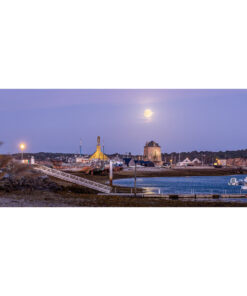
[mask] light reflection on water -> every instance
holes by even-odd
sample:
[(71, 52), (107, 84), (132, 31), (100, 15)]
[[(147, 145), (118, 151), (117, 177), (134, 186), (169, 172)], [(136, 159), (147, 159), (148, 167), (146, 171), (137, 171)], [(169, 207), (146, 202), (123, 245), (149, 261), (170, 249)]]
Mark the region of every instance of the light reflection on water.
[[(237, 175), (235, 176), (205, 176), (183, 177), (164, 177), (142, 178), (137, 178), (137, 187), (145, 189), (147, 194), (157, 193), (166, 194), (241, 194), (247, 194), (247, 191), (242, 191), (240, 186), (229, 186), (228, 183), (232, 177), (236, 177), (238, 179), (244, 179), (247, 175)], [(134, 187), (134, 178), (130, 179), (122, 179), (114, 181), (114, 185), (129, 187)], [(229, 201), (229, 199), (226, 200)]]

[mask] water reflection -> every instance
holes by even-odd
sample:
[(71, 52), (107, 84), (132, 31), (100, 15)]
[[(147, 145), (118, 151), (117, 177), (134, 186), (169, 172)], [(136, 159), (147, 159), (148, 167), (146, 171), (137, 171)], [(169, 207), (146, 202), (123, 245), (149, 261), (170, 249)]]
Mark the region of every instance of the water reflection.
[[(137, 178), (137, 187), (141, 188), (145, 188), (146, 194), (194, 194), (233, 194), (247, 194), (247, 191), (242, 191), (240, 186), (229, 186), (228, 183), (232, 177), (240, 178), (240, 176), (197, 176), (195, 177), (165, 177), (143, 178)], [(134, 187), (134, 179), (122, 179), (120, 180), (115, 180), (113, 184), (117, 185), (129, 187)], [(241, 175), (241, 179), (245, 178), (247, 175)], [(229, 201), (229, 199), (226, 200)]]

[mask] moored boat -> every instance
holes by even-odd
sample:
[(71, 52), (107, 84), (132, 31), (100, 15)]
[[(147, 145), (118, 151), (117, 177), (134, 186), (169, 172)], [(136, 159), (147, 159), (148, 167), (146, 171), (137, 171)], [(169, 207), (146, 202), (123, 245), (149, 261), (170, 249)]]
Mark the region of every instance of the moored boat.
[(227, 184), (230, 186), (239, 186), (239, 180), (238, 182), (237, 178), (231, 178), (229, 183)]
[(244, 185), (240, 188), (243, 190), (247, 190), (247, 176), (244, 180)]

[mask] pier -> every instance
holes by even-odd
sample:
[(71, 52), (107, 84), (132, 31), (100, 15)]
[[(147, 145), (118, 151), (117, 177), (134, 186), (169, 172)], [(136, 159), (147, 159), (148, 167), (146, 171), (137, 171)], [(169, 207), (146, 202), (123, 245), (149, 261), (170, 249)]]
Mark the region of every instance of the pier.
[(88, 179), (76, 176), (54, 169), (45, 166), (37, 165), (39, 166), (35, 166), (35, 170), (37, 170), (44, 174), (69, 182), (75, 184), (92, 189), (99, 192), (108, 194), (111, 192), (112, 188), (109, 186), (93, 181), (88, 180)]

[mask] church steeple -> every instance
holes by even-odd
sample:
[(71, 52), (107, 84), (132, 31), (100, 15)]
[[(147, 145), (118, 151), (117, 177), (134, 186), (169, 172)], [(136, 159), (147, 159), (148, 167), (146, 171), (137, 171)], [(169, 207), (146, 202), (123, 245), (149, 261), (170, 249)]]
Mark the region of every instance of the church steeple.
[(99, 135), (97, 138), (97, 142), (96, 151), (90, 158), (90, 160), (108, 160), (109, 158), (101, 152), (100, 137)]
[(100, 137), (99, 135), (97, 138), (97, 147), (96, 148), (98, 152), (101, 152)]
[(98, 136), (97, 139), (97, 146), (100, 146), (100, 136)]

